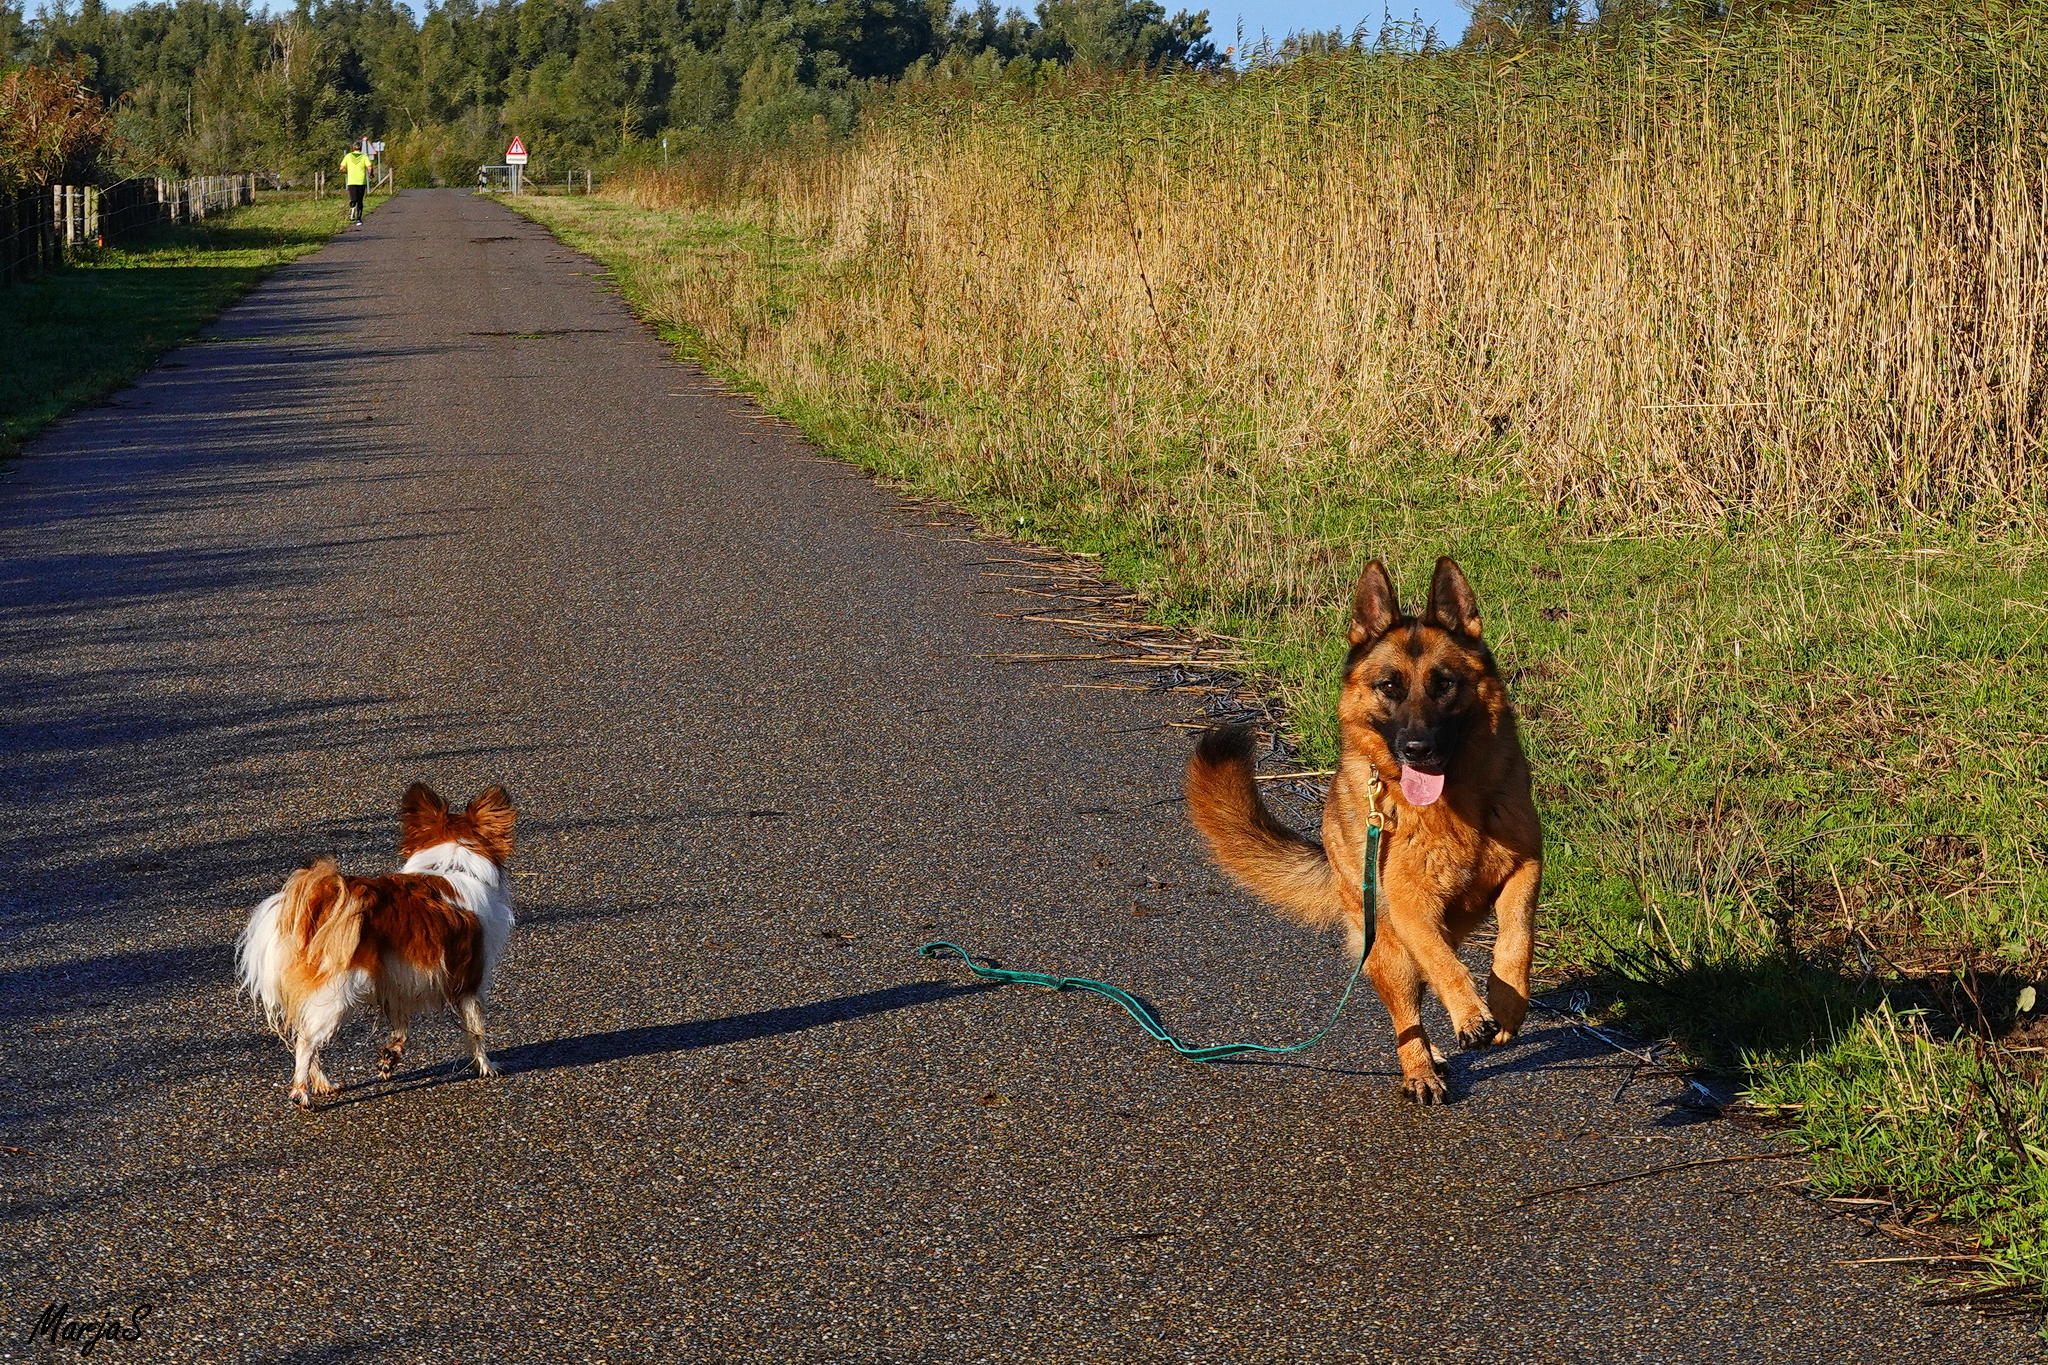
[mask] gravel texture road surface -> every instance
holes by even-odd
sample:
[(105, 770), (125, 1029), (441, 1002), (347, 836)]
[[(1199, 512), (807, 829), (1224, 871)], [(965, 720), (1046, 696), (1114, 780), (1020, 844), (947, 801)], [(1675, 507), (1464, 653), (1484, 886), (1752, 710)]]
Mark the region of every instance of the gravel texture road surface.
[[(270, 282), (117, 400), (68, 420), (5, 470), (0, 494), (0, 1171), (5, 1180), (0, 1357), (75, 1358), (29, 1334), (52, 1302), (89, 1321), (148, 1305), (140, 1341), (102, 1343), (93, 1358), (209, 1361), (1258, 1362), (2014, 1362), (2040, 1359), (2031, 1325), (1922, 1304), (1910, 1265), (1845, 1263), (1910, 1252), (1788, 1192), (1798, 1162), (1739, 1161), (1518, 1203), (1539, 1191), (1671, 1163), (1770, 1152), (1768, 1140), (1687, 1108), (1684, 1088), (1545, 1015), (1513, 1045), (1453, 1062), (1458, 1104), (1426, 1112), (1398, 1103), (1386, 1019), (1369, 997), (1324, 1045), (1292, 1061), (1202, 1066), (1173, 1061), (1099, 998), (983, 986), (912, 951), (943, 936), (1014, 965), (1109, 977), (1140, 992), (1193, 1039), (1289, 1041), (1320, 1024), (1342, 983), (1336, 947), (1279, 924), (1208, 869), (1176, 803), (1191, 703), (1085, 661), (1008, 665), (992, 655), (1075, 652), (1056, 628), (1018, 620), (1006, 549), (831, 462), (667, 354), (589, 262), (497, 203), (460, 192), (408, 192)], [(340, 1100), (310, 1114), (287, 1106), (288, 1056), (232, 991), (232, 940), (253, 904), (316, 853), (365, 873), (391, 866), (398, 793), (417, 777), (460, 799), (502, 781), (520, 803), (516, 934), (488, 1015), (502, 1079), (468, 1079), (451, 1023), (419, 1029), (409, 1071), (377, 1084), (366, 1024), (328, 1054)]]

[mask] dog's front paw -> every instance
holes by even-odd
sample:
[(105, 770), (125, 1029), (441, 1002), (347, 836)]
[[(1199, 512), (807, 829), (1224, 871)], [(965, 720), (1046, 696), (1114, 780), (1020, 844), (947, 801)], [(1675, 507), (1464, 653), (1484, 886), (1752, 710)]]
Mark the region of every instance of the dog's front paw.
[(1396, 1091), (1403, 1101), (1424, 1105), (1445, 1104), (1449, 1099), (1448, 1088), (1440, 1074), (1431, 1074), (1405, 1076)]
[(501, 1072), (488, 1058), (478, 1057), (474, 1062), (478, 1077), (483, 1078), (500, 1076)]
[(302, 1083), (293, 1085), (290, 1091), (289, 1099), (292, 1104), (300, 1108), (310, 1108), (307, 1086)]
[(391, 1044), (381, 1050), (376, 1062), (376, 1068), (380, 1076), (387, 1079), (393, 1074), (403, 1055), (403, 1045)]
[(1492, 1045), (1497, 1041), (1505, 1041), (1506, 1035), (1502, 1035), (1495, 1020), (1489, 1015), (1481, 1015), (1457, 1031), (1461, 1048), (1468, 1050), (1481, 1049)]

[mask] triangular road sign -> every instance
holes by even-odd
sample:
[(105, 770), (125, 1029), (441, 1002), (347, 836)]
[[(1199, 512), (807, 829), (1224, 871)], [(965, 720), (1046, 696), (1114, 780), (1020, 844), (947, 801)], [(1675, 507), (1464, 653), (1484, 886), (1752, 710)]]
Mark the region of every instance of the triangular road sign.
[(515, 136), (507, 150), (507, 155), (521, 155), (525, 153), (525, 149), (521, 138)]

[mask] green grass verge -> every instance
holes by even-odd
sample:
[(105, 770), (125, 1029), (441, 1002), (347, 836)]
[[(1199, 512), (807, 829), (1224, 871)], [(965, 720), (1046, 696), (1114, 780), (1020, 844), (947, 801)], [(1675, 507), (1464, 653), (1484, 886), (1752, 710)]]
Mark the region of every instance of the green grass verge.
[(276, 267), (321, 246), (344, 225), (345, 200), (332, 196), (319, 200), (301, 192), (259, 193), (255, 203), (189, 225), (167, 226), (131, 243), (87, 253), (80, 259), (0, 289), (0, 457), (4, 457), (66, 413), (115, 392), (152, 366), (161, 355), (189, 338)]
[(1828, 1046), (1798, 1057), (1757, 1057), (1752, 1065), (1750, 1098), (1761, 1111), (1796, 1120), (1804, 1139), (1819, 1153), (1812, 1184), (1829, 1197), (1884, 1197), (1923, 1225), (1944, 1223), (1966, 1231), (1954, 1246), (1922, 1245), (1919, 1252), (1982, 1254), (1973, 1299), (2000, 1305), (2039, 1303), (2044, 1266), (2048, 1261), (2048, 1130), (2048, 1073), (2037, 1052), (2020, 1054), (1970, 1038), (1944, 1042), (1930, 1036), (1923, 1016), (1880, 1005), (1843, 1028)]
[[(2048, 565), (2031, 542), (1975, 540), (1935, 524), (1881, 539), (1784, 526), (1693, 536), (1585, 535), (1502, 479), (1421, 450), (1382, 453), (1399, 478), (1360, 479), (1353, 455), (1303, 451), (1297, 477), (1263, 490), (1257, 510), (1273, 524), (1332, 547), (1330, 576), (1347, 579), (1367, 553), (1385, 556), (1411, 595), (1437, 553), (1456, 554), (1473, 580), (1524, 717), (1547, 830), (1544, 970), (1610, 986), (1613, 1013), (1645, 1034), (1676, 1039), (1695, 1062), (1739, 1078), (1811, 1143), (1822, 1190), (1896, 1199), (1903, 1217), (1934, 1215), (1979, 1226), (1993, 1281), (2033, 1293), (2048, 1279), (2048, 1120), (2031, 1054), (1952, 1040), (1958, 1019), (1997, 1035), (2029, 1020), (2022, 991), (2048, 968)], [(730, 288), (747, 329), (775, 329), (816, 299), (862, 287), (857, 263), (832, 267), (743, 221), (632, 208), (600, 198), (531, 200), (514, 206), (607, 264), (627, 298), (685, 354), (755, 394), (830, 450), (918, 493), (952, 500), (996, 530), (1101, 556), (1109, 573), (1147, 595), (1155, 620), (1234, 636), (1291, 700), (1307, 757), (1328, 758), (1342, 610), (1299, 639), (1275, 627), (1284, 606), (1254, 593), (1219, 591), (1176, 557), (1169, 537), (1103, 498), (1096, 476), (991, 477), (991, 461), (936, 457), (922, 431), (971, 400), (824, 346), (794, 372), (764, 373), (678, 312), (674, 279), (694, 261)], [(1133, 481), (1173, 481), (1166, 462), (1129, 458), (1114, 471)], [(2025, 1093), (2037, 1101), (2002, 1118), (1997, 1095)], [(1908, 1071), (1917, 1079), (1912, 1103), (1885, 1101)], [(999, 443), (1004, 413), (970, 415)]]

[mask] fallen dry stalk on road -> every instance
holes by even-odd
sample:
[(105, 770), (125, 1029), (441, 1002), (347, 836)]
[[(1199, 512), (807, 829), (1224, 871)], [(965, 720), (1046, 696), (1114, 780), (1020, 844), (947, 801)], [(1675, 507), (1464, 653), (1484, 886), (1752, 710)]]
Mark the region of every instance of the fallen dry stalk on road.
[(1811, 1154), (1804, 1152), (1784, 1153), (1754, 1153), (1708, 1158), (1668, 1164), (1597, 1180), (1548, 1188), (1517, 1199), (1505, 1207), (1520, 1207), (1537, 1200), (1562, 1194), (1598, 1188), (1683, 1170), (1755, 1161), (1778, 1160), (1809, 1160)]

